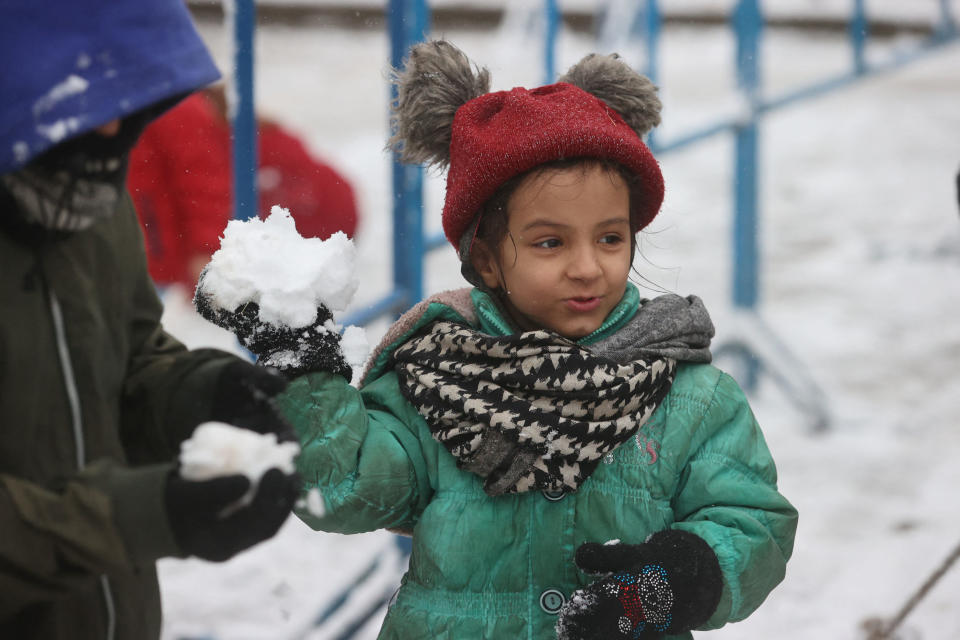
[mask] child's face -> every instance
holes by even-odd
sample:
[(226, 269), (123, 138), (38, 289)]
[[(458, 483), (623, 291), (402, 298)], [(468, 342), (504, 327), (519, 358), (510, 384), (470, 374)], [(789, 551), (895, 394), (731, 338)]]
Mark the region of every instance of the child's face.
[(545, 328), (572, 339), (582, 338), (597, 329), (624, 294), (632, 258), (628, 186), (619, 174), (599, 167), (590, 166), (551, 170), (533, 175), (518, 186), (508, 201), (508, 232), (494, 252), (478, 246), (473, 259), (475, 269), (491, 289), (502, 288), (514, 319), (524, 330)]

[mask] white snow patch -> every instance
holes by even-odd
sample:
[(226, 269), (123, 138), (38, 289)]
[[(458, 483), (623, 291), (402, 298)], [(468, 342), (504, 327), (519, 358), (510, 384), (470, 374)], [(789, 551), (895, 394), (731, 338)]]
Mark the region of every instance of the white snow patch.
[(19, 163), (25, 162), (29, 157), (29, 145), (23, 141), (18, 141), (11, 145), (15, 160)]
[(295, 368), (300, 366), (302, 362), (302, 355), (299, 351), (285, 350), (264, 355), (259, 362), (264, 366), (277, 368), (283, 370)]
[(325, 506), (322, 494), (317, 487), (312, 487), (307, 493), (304, 499), (298, 502), (297, 508), (304, 508), (313, 516), (318, 518), (324, 516), (326, 512)]
[(340, 231), (328, 239), (304, 238), (297, 232), (294, 221), (288, 210), (275, 205), (266, 219), (231, 220), (225, 229), (219, 250), (214, 253), (204, 275), (204, 290), (209, 294), (214, 305), (231, 312), (243, 304), (254, 302), (259, 305), (259, 319), (266, 323), (294, 328), (306, 327), (317, 319), (317, 306), (322, 304), (333, 312), (342, 311), (350, 302), (358, 286), (355, 264), (355, 249), (351, 240)]
[(51, 88), (45, 95), (41, 97), (34, 103), (33, 112), (36, 116), (50, 110), (59, 102), (74, 95), (85, 92), (89, 86), (89, 81), (77, 75), (71, 74), (64, 80)]
[(342, 353), (344, 358), (353, 369), (361, 369), (365, 363), (370, 351), (370, 345), (364, 328), (351, 325), (345, 329), (340, 344)]
[(253, 485), (247, 497), (252, 497), (257, 483), (264, 473), (271, 468), (277, 468), (287, 475), (295, 472), (294, 459), (301, 448), (294, 442), (278, 442), (275, 434), (262, 434), (221, 422), (210, 421), (198, 425), (190, 438), (181, 444), (180, 463), (182, 477), (188, 480), (201, 481), (228, 475), (241, 474), (247, 476)]
[(82, 119), (77, 117), (69, 117), (54, 122), (50, 124), (37, 124), (37, 131), (45, 137), (55, 143), (59, 143), (72, 133), (80, 130)]

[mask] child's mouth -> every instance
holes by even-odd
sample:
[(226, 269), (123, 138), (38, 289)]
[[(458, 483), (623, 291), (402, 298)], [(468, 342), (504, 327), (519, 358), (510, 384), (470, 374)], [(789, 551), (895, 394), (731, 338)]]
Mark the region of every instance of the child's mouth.
[(576, 298), (569, 298), (565, 300), (566, 305), (572, 310), (578, 312), (588, 312), (594, 310), (601, 304), (601, 297), (578, 297)]

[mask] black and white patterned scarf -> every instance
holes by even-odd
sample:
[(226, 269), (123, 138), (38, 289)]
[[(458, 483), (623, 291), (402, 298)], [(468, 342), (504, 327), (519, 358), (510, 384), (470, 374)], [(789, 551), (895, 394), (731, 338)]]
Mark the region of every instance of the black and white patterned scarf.
[(668, 357), (642, 357), (622, 363), (594, 354), (589, 349), (548, 331), (533, 331), (497, 338), (459, 324), (440, 321), (396, 350), (394, 356), (402, 393), (421, 413), (435, 438), (456, 457), (459, 467), (482, 476), (486, 493), (495, 495), (533, 490), (575, 491), (597, 466), (602, 457), (630, 438), (657, 408), (670, 389), (676, 369), (676, 360)]

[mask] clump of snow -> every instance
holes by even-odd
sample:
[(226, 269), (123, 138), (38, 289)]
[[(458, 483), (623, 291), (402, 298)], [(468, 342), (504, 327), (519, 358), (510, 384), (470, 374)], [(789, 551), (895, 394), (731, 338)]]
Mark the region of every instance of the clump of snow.
[(273, 367), (283, 371), (297, 368), (302, 366), (303, 358), (303, 353), (292, 350), (285, 350), (263, 355), (257, 362), (265, 367)]
[(574, 618), (590, 612), (596, 608), (600, 598), (596, 594), (583, 590), (578, 590), (573, 593), (568, 601), (563, 605), (555, 628), (558, 640), (570, 640), (580, 636), (578, 624), (574, 623), (570, 629), (568, 626), (570, 617)]
[(288, 210), (275, 205), (266, 219), (230, 220), (224, 232), (220, 249), (214, 253), (204, 273), (203, 290), (214, 306), (232, 312), (242, 305), (253, 302), (259, 306), (260, 321), (278, 326), (297, 328), (309, 326), (317, 320), (317, 306), (322, 304), (332, 312), (344, 311), (358, 288), (354, 243), (342, 232), (335, 233), (328, 239), (304, 238), (297, 232), (294, 221)]
[(23, 141), (16, 141), (13, 145), (13, 151), (15, 159), (18, 163), (26, 162), (29, 157), (29, 145)]
[(212, 421), (198, 425), (190, 438), (181, 444), (180, 461), (180, 473), (186, 480), (201, 481), (227, 475), (242, 474), (250, 479), (252, 488), (244, 500), (251, 498), (262, 475), (271, 468), (277, 468), (287, 475), (295, 472), (294, 459), (301, 449), (295, 442), (278, 442), (275, 434), (261, 434), (225, 423)]
[(88, 80), (77, 75), (71, 74), (66, 79), (54, 86), (43, 96), (36, 101), (33, 106), (33, 112), (35, 116), (39, 116), (45, 112), (50, 110), (58, 103), (68, 98), (86, 91), (90, 84)]
[(296, 506), (300, 509), (306, 509), (309, 514), (317, 518), (324, 516), (326, 512), (325, 506), (322, 494), (317, 487), (312, 487), (307, 493), (304, 499), (301, 499)]
[(36, 128), (43, 136), (56, 143), (60, 142), (73, 133), (80, 130), (82, 122), (81, 118), (73, 117), (69, 117), (54, 122), (50, 124), (37, 124)]
[(364, 328), (351, 325), (346, 328), (343, 333), (340, 345), (343, 356), (349, 365), (355, 370), (361, 369), (365, 363), (370, 351), (370, 345)]

